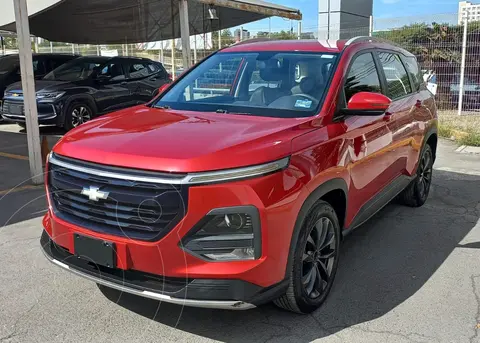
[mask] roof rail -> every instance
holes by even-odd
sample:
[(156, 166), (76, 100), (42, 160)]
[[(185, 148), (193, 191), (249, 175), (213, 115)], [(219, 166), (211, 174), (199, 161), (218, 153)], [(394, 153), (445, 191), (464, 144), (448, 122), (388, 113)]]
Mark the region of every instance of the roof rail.
[(267, 37), (261, 37), (259, 38), (253, 38), (241, 41), (234, 44), (231, 46), (235, 46), (251, 43), (262, 42), (271, 41), (273, 40)]
[(368, 42), (387, 43), (392, 45), (396, 45), (396, 44), (392, 42), (385, 39), (380, 38), (376, 37), (368, 36), (358, 36), (350, 39), (345, 43), (345, 47), (346, 47), (354, 43), (363, 42)]

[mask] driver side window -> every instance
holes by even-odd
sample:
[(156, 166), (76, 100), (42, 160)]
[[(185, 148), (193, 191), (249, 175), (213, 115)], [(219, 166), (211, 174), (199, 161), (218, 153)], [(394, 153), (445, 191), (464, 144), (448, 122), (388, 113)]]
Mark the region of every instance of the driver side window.
[(361, 92), (368, 92), (381, 93), (381, 88), (379, 75), (372, 53), (368, 52), (360, 55), (356, 57), (351, 65), (351, 67), (346, 79), (344, 89), (345, 95), (345, 99), (347, 103), (354, 94)]

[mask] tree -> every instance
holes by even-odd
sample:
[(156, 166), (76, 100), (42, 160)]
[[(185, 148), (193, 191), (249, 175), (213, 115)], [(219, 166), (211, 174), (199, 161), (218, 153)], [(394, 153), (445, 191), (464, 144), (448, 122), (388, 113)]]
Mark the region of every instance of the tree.
[(297, 39), (297, 36), (292, 32), (283, 30), (279, 32), (273, 32), (271, 33), (263, 31), (258, 32), (256, 36), (258, 38), (266, 38), (270, 37), (271, 39), (282, 40), (288, 40)]
[[(416, 56), (422, 68), (435, 71), (439, 87), (437, 94), (437, 104), (442, 108), (449, 108), (456, 103), (452, 97), (456, 96), (450, 90), (450, 86), (454, 83), (458, 83), (462, 55), (463, 25), (452, 25), (434, 22), (430, 25), (423, 23), (417, 23), (405, 26), (401, 28), (387, 31), (375, 32), (375, 36), (391, 41), (411, 52)], [(480, 22), (468, 22), (466, 53), (465, 74), (466, 78), (479, 84), (480, 66), (480, 60), (478, 52), (480, 45)]]
[(4, 44), (6, 49), (16, 49), (18, 48), (17, 43), (17, 41), (15, 37), (3, 37), (3, 44)]
[[(233, 44), (234, 42), (235, 44), (235, 40), (233, 37), (232, 31), (226, 29), (224, 30), (223, 30), (221, 35), (220, 37), (222, 41), (222, 46), (228, 46)], [(218, 38), (218, 35), (217, 36)]]

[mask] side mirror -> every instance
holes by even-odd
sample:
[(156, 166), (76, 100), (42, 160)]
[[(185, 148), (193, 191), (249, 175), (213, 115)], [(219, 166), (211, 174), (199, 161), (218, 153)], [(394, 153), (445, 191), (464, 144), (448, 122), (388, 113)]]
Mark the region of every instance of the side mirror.
[(382, 94), (370, 92), (359, 92), (352, 96), (347, 105), (347, 108), (343, 111), (345, 114), (356, 115), (372, 116), (381, 115), (385, 113), (389, 108), (391, 103), (391, 99), (386, 96)]

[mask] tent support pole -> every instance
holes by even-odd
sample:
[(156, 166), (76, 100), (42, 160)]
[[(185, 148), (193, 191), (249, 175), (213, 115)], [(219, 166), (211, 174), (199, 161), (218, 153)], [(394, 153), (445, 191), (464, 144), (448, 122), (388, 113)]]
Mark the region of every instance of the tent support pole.
[(186, 70), (191, 67), (191, 56), (190, 39), (189, 24), (188, 9), (188, 5), (187, 0), (179, 0), (179, 5), (180, 27), (181, 32), (182, 50), (183, 66)]
[(41, 152), (37, 108), (34, 79), (31, 44), (27, 5), (26, 0), (13, 0), (14, 4), (15, 18), (16, 26), (19, 48), (20, 66), (22, 84), (24, 101), (24, 108), (26, 120), (27, 136), (28, 149), (31, 179), (34, 184), (43, 184), (43, 173)]

